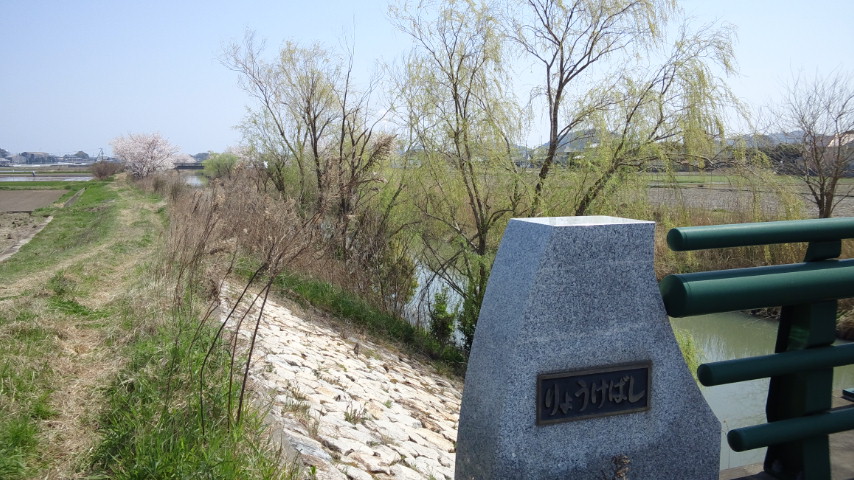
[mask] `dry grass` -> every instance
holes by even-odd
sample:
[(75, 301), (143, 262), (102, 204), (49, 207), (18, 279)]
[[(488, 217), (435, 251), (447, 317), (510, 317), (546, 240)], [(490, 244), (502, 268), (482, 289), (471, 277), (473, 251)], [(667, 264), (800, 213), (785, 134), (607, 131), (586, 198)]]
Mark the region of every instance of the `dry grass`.
[(837, 326), (837, 336), (842, 339), (852, 341), (854, 341), (854, 311), (849, 309), (838, 321)]

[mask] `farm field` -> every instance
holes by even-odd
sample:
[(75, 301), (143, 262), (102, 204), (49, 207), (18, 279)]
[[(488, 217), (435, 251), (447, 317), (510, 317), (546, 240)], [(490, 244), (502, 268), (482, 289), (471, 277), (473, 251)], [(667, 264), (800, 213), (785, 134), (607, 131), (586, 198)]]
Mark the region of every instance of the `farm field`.
[(49, 205), (56, 201), (65, 194), (67, 190), (0, 190), (0, 261), (13, 254), (26, 243), (50, 221), (48, 217), (30, 215), (32, 211)]
[(49, 205), (59, 199), (67, 191), (63, 190), (0, 190), (0, 213), (19, 212), (31, 212), (35, 210)]

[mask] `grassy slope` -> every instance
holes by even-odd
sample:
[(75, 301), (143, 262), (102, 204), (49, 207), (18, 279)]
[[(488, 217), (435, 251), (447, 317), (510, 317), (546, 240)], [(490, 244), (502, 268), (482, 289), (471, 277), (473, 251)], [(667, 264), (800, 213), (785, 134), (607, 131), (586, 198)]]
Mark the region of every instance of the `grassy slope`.
[(81, 429), (91, 428), (94, 414), (87, 400), (92, 400), (90, 387), (103, 382), (103, 376), (115, 371), (106, 361), (103, 325), (112, 308), (101, 293), (100, 285), (110, 277), (111, 283), (121, 283), (123, 269), (113, 249), (119, 218), (119, 196), (116, 189), (101, 185), (87, 185), (87, 191), (75, 205), (63, 210), (46, 209), (40, 213), (54, 214), (55, 220), (14, 256), (0, 264), (0, 347), (0, 381), (4, 388), (0, 390), (0, 439), (0, 474), (1, 478), (51, 477), (67, 471), (75, 453), (86, 447), (79, 435)]
[[(54, 221), (19, 252), (0, 265), (0, 478), (76, 478), (84, 476), (107, 478), (240, 478), (285, 476), (269, 458), (252, 450), (263, 450), (254, 439), (259, 427), (248, 421), (247, 428), (224, 429), (217, 397), (221, 397), (222, 355), (214, 355), (210, 372), (207, 434), (201, 436), (192, 403), (166, 401), (188, 393), (190, 376), (206, 348), (202, 341), (186, 348), (187, 332), (174, 343), (177, 333), (163, 304), (163, 282), (157, 283), (151, 260), (157, 257), (167, 219), (162, 200), (124, 185), (90, 182), (80, 200), (66, 209), (41, 212), (54, 215)], [(166, 384), (163, 369), (171, 355), (178, 354), (188, 373)], [(168, 344), (183, 346), (169, 350)]]

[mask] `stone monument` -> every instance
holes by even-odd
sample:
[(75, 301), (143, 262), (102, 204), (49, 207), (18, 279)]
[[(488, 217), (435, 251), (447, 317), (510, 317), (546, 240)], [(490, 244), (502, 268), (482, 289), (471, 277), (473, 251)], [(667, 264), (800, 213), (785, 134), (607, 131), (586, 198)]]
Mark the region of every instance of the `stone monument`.
[(625, 456), (630, 461), (628, 479), (718, 479), (721, 425), (705, 402), (682, 357), (665, 312), (653, 270), (654, 223), (613, 217), (560, 217), (511, 220), (505, 232), (488, 283), (471, 352), (463, 396), (457, 442), (456, 479), (541, 478), (568, 479), (611, 479), (614, 457)]

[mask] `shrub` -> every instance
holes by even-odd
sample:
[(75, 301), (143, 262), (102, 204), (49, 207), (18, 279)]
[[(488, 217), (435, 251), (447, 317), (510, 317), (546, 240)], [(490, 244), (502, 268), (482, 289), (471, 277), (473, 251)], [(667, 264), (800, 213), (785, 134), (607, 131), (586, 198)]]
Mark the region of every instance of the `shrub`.
[(102, 180), (122, 171), (124, 167), (121, 163), (116, 162), (98, 161), (100, 162), (93, 163), (91, 169), (93, 176), (97, 179)]
[(457, 311), (451, 312), (448, 311), (448, 291), (446, 287), (440, 292), (436, 294), (430, 310), (430, 329), (433, 336), (440, 344), (445, 345), (449, 344), (456, 326), (456, 318), (458, 315)]

